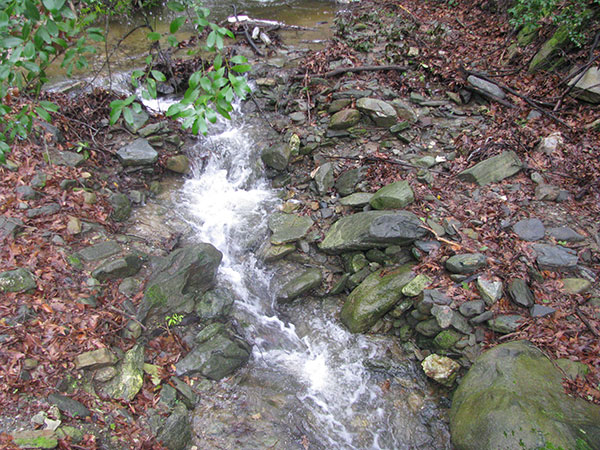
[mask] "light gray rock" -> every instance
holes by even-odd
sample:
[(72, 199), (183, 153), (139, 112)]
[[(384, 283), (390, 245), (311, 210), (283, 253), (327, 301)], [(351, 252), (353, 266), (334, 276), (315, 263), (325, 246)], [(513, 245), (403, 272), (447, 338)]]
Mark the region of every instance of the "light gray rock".
[(492, 305), (502, 297), (503, 291), (503, 285), (501, 281), (492, 281), (480, 276), (477, 280), (476, 284), (481, 296), (487, 305), (490, 306)]
[(530, 309), (530, 313), (533, 318), (538, 318), (550, 316), (556, 312), (556, 310), (550, 307), (544, 305), (536, 304)]
[(578, 256), (576, 251), (571, 249), (559, 246), (554, 246), (546, 244), (533, 244), (532, 246), (537, 255), (536, 260), (541, 269), (557, 271), (566, 270), (571, 270), (575, 268), (578, 262)]
[(357, 124), (360, 120), (360, 111), (353, 109), (344, 109), (340, 111), (335, 113), (330, 119), (329, 128), (333, 130), (344, 130), (352, 127)]
[(434, 305), (443, 306), (450, 305), (452, 301), (449, 297), (440, 291), (435, 289), (424, 289), (418, 300), (415, 304), (416, 309), (423, 315), (430, 315)]
[(469, 274), (474, 272), (481, 268), (486, 266), (487, 262), (487, 258), (483, 254), (477, 253), (473, 253), (471, 254), (461, 254), (450, 257), (446, 262), (445, 267), (451, 272), (457, 274)]
[(501, 315), (497, 317), (489, 320), (488, 320), (487, 324), (490, 329), (499, 333), (506, 334), (514, 332), (522, 325), (523, 321), (523, 317), (518, 315)]
[(545, 232), (545, 228), (543, 224), (540, 220), (536, 218), (530, 219), (524, 219), (520, 221), (513, 225), (513, 231), (522, 239), (528, 241), (536, 241), (544, 238)]
[(414, 201), (414, 194), (408, 182), (409, 181), (398, 181), (385, 186), (377, 191), (370, 200), (370, 204), (373, 208), (378, 210), (389, 209), (400, 209), (405, 207)]
[(150, 144), (146, 139), (140, 138), (135, 140), (131, 143), (121, 148), (117, 152), (117, 156), (123, 166), (134, 166), (153, 165), (158, 159), (158, 153)]
[(333, 187), (334, 183), (334, 172), (332, 163), (327, 162), (323, 164), (318, 167), (314, 174), (314, 179), (319, 195), (325, 195)]
[(85, 159), (84, 154), (74, 152), (64, 151), (57, 151), (50, 154), (50, 161), (55, 164), (60, 165), (74, 167), (78, 167), (84, 163)]
[(448, 387), (453, 385), (460, 369), (460, 364), (448, 357), (435, 354), (431, 354), (422, 361), (421, 365), (424, 372), (428, 377), (441, 384)]
[(519, 172), (522, 168), (522, 163), (514, 151), (508, 151), (483, 161), (468, 169), (458, 174), (458, 178), (463, 181), (474, 182), (482, 186), (491, 183), (498, 182)]
[(115, 241), (105, 241), (85, 248), (77, 252), (80, 258), (87, 262), (98, 261), (115, 255), (121, 252), (121, 248), (119, 244)]
[(478, 91), (479, 91), (492, 96), (501, 99), (505, 99), (506, 95), (502, 89), (495, 84), (483, 79), (471, 75), (467, 77), (467, 82)]
[(358, 110), (370, 117), (377, 126), (384, 127), (390, 127), (397, 122), (397, 114), (395, 109), (388, 103), (381, 100), (370, 98), (360, 98), (356, 103)]
[(117, 359), (115, 355), (107, 348), (101, 348), (96, 350), (85, 352), (76, 356), (74, 363), (77, 370), (85, 369), (92, 370), (112, 365), (116, 363)]
[(196, 313), (200, 318), (202, 320), (206, 320), (217, 319), (226, 316), (230, 311), (235, 299), (233, 292), (222, 288), (217, 288), (217, 289), (206, 292), (201, 298), (196, 307)]
[(462, 304), (459, 308), (460, 313), (465, 317), (470, 318), (482, 314), (485, 310), (485, 305), (484, 301), (478, 300), (472, 300), (474, 301), (469, 301)]
[(24, 224), (22, 220), (18, 218), (9, 217), (5, 216), (0, 216), (0, 239), (2, 239), (9, 236), (13, 238), (20, 232), (23, 230)]
[[(600, 67), (590, 67), (579, 81), (575, 85), (573, 91), (576, 97), (587, 102), (594, 103), (600, 103)], [(574, 77), (568, 84), (572, 86), (578, 77)]]
[(178, 173), (182, 174), (186, 174), (190, 172), (190, 163), (188, 157), (185, 155), (175, 155), (168, 158), (166, 162), (166, 166), (168, 170)]
[(127, 402), (132, 401), (143, 385), (144, 349), (143, 345), (136, 344), (133, 348), (126, 352), (124, 357), (117, 367), (117, 375), (104, 385), (102, 389), (104, 394), (114, 399), (123, 400)]
[(572, 229), (566, 226), (562, 226), (560, 227), (556, 227), (547, 229), (547, 233), (558, 241), (573, 242), (582, 242), (586, 238)]
[(339, 200), (341, 205), (346, 206), (357, 208), (363, 207), (367, 205), (370, 201), (373, 195), (372, 193), (363, 193), (359, 192), (350, 195)]

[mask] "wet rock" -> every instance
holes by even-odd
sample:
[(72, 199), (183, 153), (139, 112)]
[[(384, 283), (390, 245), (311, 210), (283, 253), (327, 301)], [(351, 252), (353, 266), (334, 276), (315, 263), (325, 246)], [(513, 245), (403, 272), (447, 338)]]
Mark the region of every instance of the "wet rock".
[(493, 312), (491, 311), (485, 311), (485, 312), (470, 319), (471, 324), (477, 325), (487, 321), (493, 318)]
[(535, 299), (533, 294), (531, 290), (525, 281), (521, 279), (514, 279), (509, 285), (508, 291), (513, 302), (518, 305), (527, 308), (531, 307), (535, 303)]
[(96, 261), (110, 257), (115, 255), (121, 252), (121, 248), (119, 244), (115, 241), (105, 241), (85, 248), (77, 252), (78, 256), (82, 259), (87, 262), (91, 262)]
[(189, 384), (181, 380), (177, 377), (173, 376), (170, 380), (171, 380), (180, 396), (181, 399), (188, 409), (192, 410), (196, 405), (198, 400), (198, 396), (193, 391)]
[(266, 248), (263, 253), (263, 260), (268, 263), (276, 261), (283, 258), (288, 255), (292, 253), (296, 250), (295, 244), (291, 243), (290, 244), (276, 245), (271, 245)]
[(395, 109), (388, 103), (381, 100), (370, 98), (360, 98), (356, 103), (358, 110), (370, 117), (377, 126), (382, 127), (390, 127), (397, 122), (397, 114)]
[(437, 305), (440, 306), (450, 305), (452, 301), (449, 297), (440, 291), (435, 289), (425, 289), (419, 299), (415, 305), (416, 309), (422, 314), (426, 315), (430, 315), (432, 310), (433, 306)]
[(582, 78), (575, 83), (578, 77), (572, 78), (568, 85), (574, 85), (573, 92), (577, 98), (588, 102), (597, 104), (600, 103), (600, 67), (590, 67), (585, 73)]
[(137, 344), (133, 348), (126, 352), (124, 357), (117, 367), (118, 374), (105, 385), (102, 389), (105, 395), (117, 400), (132, 401), (143, 385), (144, 349), (143, 345)]
[(544, 43), (540, 49), (531, 60), (529, 64), (529, 72), (533, 72), (548, 67), (557, 53), (569, 40), (569, 31), (567, 26), (560, 26), (553, 36)]
[(318, 167), (314, 173), (314, 179), (317, 189), (318, 193), (322, 195), (326, 195), (329, 190), (333, 187), (334, 183), (334, 176), (333, 165), (330, 163), (324, 163)]
[(486, 266), (487, 262), (487, 258), (483, 254), (477, 253), (473, 253), (471, 254), (461, 254), (452, 256), (446, 261), (445, 265), (448, 271), (457, 274), (469, 274), (474, 272), (481, 268)]
[(262, 160), (266, 166), (279, 171), (284, 171), (287, 167), (291, 154), (291, 150), (290, 146), (286, 143), (280, 143), (282, 142), (276, 144), (269, 147), (262, 151), (261, 156)]
[(46, 205), (38, 208), (34, 208), (27, 210), (26, 214), (28, 218), (33, 218), (52, 215), (56, 213), (60, 210), (60, 205), (55, 203), (51, 203), (53, 204)]
[(269, 217), (268, 224), (269, 228), (273, 233), (270, 240), (272, 244), (277, 245), (298, 241), (304, 237), (313, 224), (313, 222), (311, 218), (307, 216), (301, 216), (292, 214), (280, 213), (274, 213)]
[(414, 194), (408, 182), (409, 181), (397, 181), (399, 182), (392, 183), (378, 190), (373, 196), (370, 201), (370, 205), (375, 209), (379, 210), (388, 209), (401, 209), (413, 202), (414, 202)]
[(321, 270), (315, 268), (311, 268), (298, 275), (283, 285), (277, 295), (277, 300), (282, 303), (287, 303), (306, 294), (312, 290), (317, 288), (321, 285), (323, 277)]
[(492, 319), (487, 322), (489, 328), (499, 333), (506, 334), (514, 332), (522, 325), (523, 318), (518, 315), (501, 315), (497, 317)]
[(357, 208), (363, 207), (367, 205), (370, 201), (374, 194), (368, 193), (355, 193), (341, 199), (340, 200), (340, 205), (347, 206)]
[(80, 153), (65, 151), (57, 151), (50, 154), (50, 161), (55, 164), (64, 166), (75, 167), (79, 167), (84, 163), (85, 159), (84, 155)]
[(196, 313), (200, 318), (202, 320), (208, 320), (220, 318), (226, 316), (230, 311), (235, 300), (234, 295), (232, 292), (226, 289), (217, 289), (206, 292), (196, 306)]
[(364, 176), (364, 170), (360, 168), (348, 170), (342, 173), (335, 182), (335, 187), (338, 192), (341, 196), (346, 196), (351, 195), (354, 191), (355, 186), (361, 181)]
[(333, 130), (344, 130), (352, 127), (357, 124), (360, 120), (360, 111), (353, 109), (344, 109), (335, 113), (331, 118), (329, 124), (329, 128)]
[(157, 436), (157, 440), (162, 443), (170, 450), (184, 450), (189, 447), (192, 441), (193, 433), (190, 421), (186, 407), (181, 404), (176, 406), (171, 414), (166, 420)]
[(449, 329), (451, 330), (444, 330), (438, 334), (436, 336), (433, 341), (435, 345), (439, 348), (446, 350), (451, 348), (460, 340), (465, 336), (463, 334), (456, 331)]
[(550, 236), (554, 238), (558, 241), (573, 242), (579, 242), (585, 240), (584, 236), (581, 235), (570, 228), (566, 226), (550, 228), (547, 231)]
[(91, 370), (112, 365), (118, 360), (113, 353), (107, 348), (101, 348), (96, 350), (85, 352), (77, 356), (74, 361), (76, 369), (80, 370), (83, 369), (87, 369)]
[(481, 186), (500, 181), (518, 173), (522, 168), (522, 163), (514, 151), (508, 151), (483, 161), (468, 169), (458, 174), (458, 178), (463, 181), (474, 182)]
[(554, 246), (546, 244), (533, 244), (532, 246), (537, 255), (536, 260), (541, 269), (546, 270), (560, 271), (563, 270), (571, 270), (575, 268), (578, 261), (577, 252), (571, 249), (559, 246)]
[(174, 313), (189, 313), (193, 310), (195, 301), (198, 297), (214, 287), (217, 271), (223, 255), (212, 244), (200, 243), (175, 250), (160, 261), (147, 283), (143, 299), (138, 312), (138, 318), (143, 321), (150, 312), (159, 316), (163, 319), (166, 315)]
[(34, 276), (29, 270), (22, 268), (0, 273), (0, 292), (25, 292), (32, 289), (36, 289), (37, 285)]
[(53, 430), (26, 430), (24, 431), (19, 431), (11, 433), (14, 444), (20, 448), (39, 449), (55, 449), (58, 445), (58, 441), (57, 436)]
[(406, 285), (402, 289), (402, 295), (409, 297), (415, 297), (421, 294), (421, 293), (433, 280), (428, 276), (423, 274), (419, 274), (414, 278)]
[(443, 385), (448, 387), (452, 386), (457, 377), (460, 366), (457, 362), (448, 357), (435, 354), (431, 354), (422, 361), (421, 365), (425, 374), (430, 378)]
[(137, 255), (128, 255), (122, 258), (119, 258), (104, 262), (96, 269), (92, 273), (92, 277), (102, 282), (112, 280), (124, 278), (132, 276), (138, 273), (142, 265), (142, 259)]
[(393, 212), (389, 211), (368, 211), (344, 217), (334, 223), (326, 234), (324, 239), (320, 245), (321, 250), (328, 253), (341, 253), (354, 250), (367, 250), (373, 248), (387, 246), (394, 244), (401, 245), (406, 245), (425, 236), (428, 232), (421, 227), (421, 222), (416, 215), (406, 211)]
[(176, 364), (176, 375), (179, 376), (199, 374), (213, 380), (219, 380), (231, 374), (247, 362), (250, 356), (250, 348), (247, 343), (242, 340), (221, 324), (217, 323), (206, 326), (196, 338), (196, 344), (188, 354)]
[(375, 324), (380, 318), (394, 307), (402, 297), (401, 289), (415, 277), (409, 264), (390, 271), (384, 272), (380, 270), (371, 274), (355, 289), (348, 296), (341, 312), (341, 319), (345, 326), (353, 333), (365, 332)]
[(538, 318), (550, 316), (556, 312), (556, 310), (550, 307), (544, 305), (536, 304), (530, 309), (530, 315), (534, 318)]
[(495, 84), (483, 79), (471, 75), (467, 77), (467, 82), (478, 91), (486, 94), (500, 99), (505, 99), (506, 95), (502, 89)]
[(115, 222), (123, 222), (127, 220), (131, 215), (132, 207), (131, 202), (127, 196), (127, 195), (120, 193), (113, 193), (109, 198), (109, 202), (112, 208), (111, 217)]
[(571, 294), (578, 294), (586, 292), (592, 285), (592, 283), (586, 279), (580, 278), (565, 278), (562, 279), (564, 291)]
[(190, 163), (188, 157), (184, 155), (175, 155), (168, 158), (166, 162), (167, 169), (174, 172), (182, 174), (186, 174), (190, 172)]
[(440, 333), (443, 329), (438, 324), (436, 319), (433, 318), (431, 319), (421, 321), (415, 326), (415, 330), (420, 334), (427, 337), (433, 337)]
[(150, 144), (146, 139), (140, 138), (135, 140), (131, 143), (119, 149), (116, 154), (118, 158), (123, 166), (134, 166), (153, 165), (158, 159), (158, 153)]
[(521, 220), (514, 225), (513, 226), (513, 231), (522, 239), (526, 241), (536, 241), (544, 238), (545, 232), (545, 228), (542, 222), (536, 218), (531, 219), (527, 219)]
[(600, 407), (566, 395), (562, 386), (562, 374), (542, 352), (526, 341), (517, 341), (499, 345), (483, 353), (475, 362), (463, 379), (454, 394), (450, 414), (450, 429), (453, 443), (456, 449), (475, 449), (479, 450), (553, 447), (574, 448), (584, 443), (595, 449), (600, 443)]
[(91, 413), (83, 404), (78, 401), (64, 395), (55, 393), (49, 395), (47, 399), (48, 403), (56, 405), (62, 413), (64, 413), (71, 417), (85, 418), (91, 415)]
[(468, 318), (480, 315), (485, 311), (485, 305), (484, 301), (478, 300), (472, 300), (474, 301), (469, 301), (462, 304), (459, 308), (460, 313), (464, 316)]

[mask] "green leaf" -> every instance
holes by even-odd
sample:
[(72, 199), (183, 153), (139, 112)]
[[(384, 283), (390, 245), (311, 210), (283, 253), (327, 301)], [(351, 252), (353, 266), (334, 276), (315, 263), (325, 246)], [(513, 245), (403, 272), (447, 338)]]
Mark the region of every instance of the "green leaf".
[(176, 33), (186, 21), (186, 18), (183, 16), (179, 17), (170, 22), (170, 32), (172, 33)]
[(237, 65), (238, 64), (243, 64), (247, 62), (247, 58), (242, 55), (235, 55), (234, 57), (230, 59), (230, 62)]
[(129, 108), (127, 107), (123, 109), (123, 116), (127, 124), (132, 125), (133, 123), (133, 117), (132, 110)]
[(133, 103), (133, 102), (136, 98), (136, 95), (130, 95), (130, 96), (126, 98), (126, 99), (121, 102), (123, 102), (122, 104), (123, 106), (127, 106)]
[(190, 77), (188, 81), (188, 84), (191, 89), (195, 89), (198, 85), (203, 74), (199, 71), (193, 73)]
[(55, 103), (48, 101), (40, 101), (40, 106), (46, 110), (49, 111), (56, 112), (60, 109), (59, 108)]
[(213, 63), (214, 70), (217, 71), (222, 68), (223, 60), (221, 55), (219, 54), (215, 56)]
[(218, 50), (222, 50), (224, 47), (224, 42), (222, 36), (219, 34), (217, 34), (216, 37), (216, 46)]
[(151, 98), (154, 99), (157, 97), (156, 85), (156, 81), (154, 79), (150, 78), (148, 78), (147, 81), (147, 86), (148, 92)]
[(151, 70), (151, 73), (155, 80), (162, 82), (166, 81), (166, 79), (165, 75), (161, 72), (157, 70)]
[(206, 112), (206, 116), (208, 121), (214, 124), (217, 120), (217, 116), (215, 111), (213, 109), (209, 108), (207, 108)]
[(136, 79), (144, 75), (145, 72), (141, 70), (134, 70), (131, 75), (132, 80), (133, 79)]
[(172, 11), (177, 12), (181, 12), (185, 11), (185, 6), (178, 2), (173, 1), (169, 1), (168, 3), (167, 1), (167, 7)]
[(50, 36), (54, 37), (58, 36), (59, 31), (58, 27), (54, 21), (50, 20), (46, 23), (46, 28)]
[(52, 120), (52, 118), (48, 112), (44, 109), (40, 107), (35, 107), (35, 110), (38, 116), (39, 117), (43, 120), (47, 122), (51, 122)]
[(4, 65), (0, 66), (0, 80), (6, 80), (9, 76), (11, 72), (11, 67), (8, 65)]
[(120, 117), (123, 110), (122, 108), (118, 108), (116, 109), (112, 109), (109, 116), (110, 120), (110, 125), (114, 125), (118, 120)]
[(160, 40), (161, 36), (161, 34), (157, 32), (149, 32), (147, 35), (147, 39), (151, 41), (156, 41)]
[(142, 112), (142, 108), (140, 104), (136, 102), (131, 105), (131, 106), (133, 110), (136, 114), (138, 114)]
[(40, 14), (38, 9), (36, 5), (33, 1), (29, 0), (24, 1), (25, 7), (25, 13), (24, 13), (26, 18), (35, 22), (37, 22), (40, 18)]
[(9, 21), (9, 17), (7, 13), (4, 11), (0, 11), (0, 28), (4, 28), (8, 26)]
[(203, 28), (209, 25), (209, 21), (203, 18), (198, 18), (195, 20), (195, 24), (200, 28)]
[(115, 100), (111, 102), (110, 102), (109, 106), (113, 109), (118, 108), (122, 108), (124, 105), (124, 101), (122, 100)]
[(178, 40), (175, 36), (172, 35), (168, 35), (167, 37), (167, 41), (170, 46), (172, 47), (176, 47), (179, 45), (179, 41)]
[(22, 61), (22, 66), (30, 72), (31, 72), (36, 74), (40, 72), (40, 68), (36, 63), (29, 61)]
[(185, 106), (180, 103), (175, 103), (171, 105), (170, 105), (166, 113), (166, 117), (171, 117), (176, 115), (180, 113), (184, 107)]
[(200, 79), (200, 84), (203, 90), (207, 92), (212, 92), (212, 84), (211, 80), (207, 77), (202, 77), (201, 81)]
[(100, 33), (96, 33), (90, 32), (89, 31), (88, 29), (88, 36), (92, 41), (99, 42), (103, 42), (104, 40), (104, 35)]
[(23, 43), (23, 39), (12, 36), (8, 36), (1, 40), (0, 41), (0, 47), (8, 49), (9, 48), (14, 48), (18, 46)]
[(232, 67), (233, 72), (242, 73), (248, 72), (251, 68), (251, 65), (247, 64), (243, 64), (245, 65), (236, 65)]
[(211, 31), (211, 32), (208, 36), (206, 43), (206, 45), (210, 48), (214, 48), (216, 40), (216, 35), (215, 31)]

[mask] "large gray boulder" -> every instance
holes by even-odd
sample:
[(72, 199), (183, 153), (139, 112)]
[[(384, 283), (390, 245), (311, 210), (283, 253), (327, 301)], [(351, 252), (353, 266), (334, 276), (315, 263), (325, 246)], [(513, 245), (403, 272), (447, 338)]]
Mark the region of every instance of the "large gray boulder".
[(189, 313), (193, 311), (196, 301), (207, 291), (213, 288), (215, 284), (217, 271), (223, 254), (210, 244), (201, 243), (175, 250), (159, 262), (148, 282), (145, 291), (138, 313), (138, 318), (142, 320), (146, 319), (149, 313), (161, 315), (163, 320), (166, 315), (174, 313)]
[(477, 359), (454, 394), (450, 415), (450, 422), (452, 442), (457, 450), (477, 450), (553, 448), (573, 449), (578, 448), (600, 448), (600, 407), (566, 395), (561, 384), (563, 375), (543, 353), (529, 342), (516, 341), (503, 344), (488, 350)]
[(397, 113), (393, 106), (386, 102), (381, 100), (370, 98), (360, 98), (356, 103), (358, 110), (370, 117), (377, 126), (384, 127), (390, 127), (397, 122)]
[(326, 234), (320, 245), (321, 250), (330, 253), (341, 253), (354, 250), (361, 250), (392, 245), (406, 245), (424, 237), (427, 233), (418, 217), (409, 211), (367, 211), (344, 217), (334, 223)]
[(382, 270), (372, 273), (356, 288), (349, 295), (341, 311), (341, 319), (345, 326), (353, 333), (366, 332), (385, 314), (393, 308), (403, 297), (401, 290), (406, 285), (415, 277), (411, 265), (404, 265), (394, 270), (386, 272)]
[(123, 166), (138, 166), (154, 164), (158, 159), (158, 153), (150, 144), (146, 139), (138, 138), (131, 143), (121, 148), (117, 152), (117, 156)]
[(219, 380), (231, 374), (248, 361), (251, 351), (250, 346), (222, 324), (214, 323), (204, 328), (195, 339), (195, 345), (185, 357), (176, 364), (176, 376), (192, 375), (199, 374), (213, 380)]
[(508, 151), (483, 161), (470, 168), (465, 170), (458, 174), (458, 178), (464, 181), (475, 182), (482, 186), (494, 182), (498, 182), (519, 172), (522, 168), (522, 163), (514, 151)]

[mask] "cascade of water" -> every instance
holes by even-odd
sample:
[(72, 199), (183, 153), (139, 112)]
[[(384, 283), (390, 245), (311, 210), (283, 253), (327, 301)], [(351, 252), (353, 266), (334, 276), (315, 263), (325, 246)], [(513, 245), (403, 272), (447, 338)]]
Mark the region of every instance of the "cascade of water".
[(409, 418), (394, 409), (401, 404), (386, 396), (375, 373), (365, 368), (364, 361), (378, 358), (388, 347), (361, 335), (353, 335), (337, 324), (335, 319), (317, 315), (306, 306), (304, 314), (310, 317), (303, 322), (301, 334), (293, 323), (286, 323), (277, 316), (270, 284), (271, 274), (260, 265), (252, 252), (266, 237), (266, 219), (276, 208), (279, 199), (261, 176), (257, 145), (238, 113), (233, 122), (219, 124), (214, 133), (197, 144), (196, 151), (203, 151), (203, 165), (195, 168), (194, 176), (185, 183), (181, 193), (188, 220), (195, 229), (199, 240), (214, 244), (224, 254), (220, 272), (220, 283), (228, 284), (237, 296), (237, 308), (243, 311), (249, 324), (245, 330), (254, 347), (250, 370), (255, 372), (254, 378), (277, 377), (283, 389), (294, 394), (298, 401), (294, 414), (308, 419), (315, 443), (319, 441), (324, 448), (411, 448), (418, 440), (412, 435), (417, 431), (429, 434), (415, 417)]

